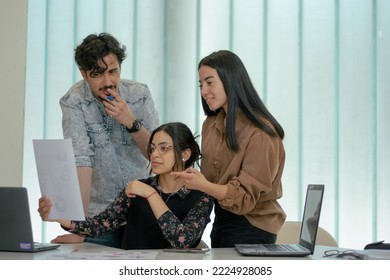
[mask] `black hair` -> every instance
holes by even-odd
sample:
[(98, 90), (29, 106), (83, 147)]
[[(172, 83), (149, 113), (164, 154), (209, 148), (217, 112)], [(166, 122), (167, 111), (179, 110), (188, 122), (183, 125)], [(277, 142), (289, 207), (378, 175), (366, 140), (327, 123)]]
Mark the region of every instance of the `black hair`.
[[(175, 164), (172, 171), (181, 171), (186, 169), (195, 165), (196, 162), (199, 167), (199, 160), (201, 159), (201, 155), (200, 148), (196, 140), (198, 136), (192, 134), (191, 130), (184, 123), (178, 122), (170, 122), (160, 126), (154, 130), (151, 134), (149, 144), (151, 144), (154, 136), (157, 132), (163, 131), (171, 137), (173, 141), (173, 147), (175, 155)], [(182, 157), (182, 152), (187, 149), (191, 150), (191, 154), (187, 161), (183, 162)]]
[[(89, 35), (84, 39), (80, 45), (76, 47), (75, 52), (75, 60), (78, 66), (81, 70), (86, 71), (92, 70), (91, 73), (95, 72), (99, 73), (103, 73), (107, 69), (107, 65), (104, 61), (104, 57), (110, 54), (115, 54), (120, 66), (126, 57), (126, 47), (120, 44), (116, 38), (111, 35), (107, 33), (101, 33), (97, 35), (93, 34)], [(105, 68), (101, 68), (98, 64), (99, 61), (102, 61), (106, 66)]]
[[(240, 109), (251, 122), (268, 134), (274, 137), (284, 138), (284, 131), (282, 127), (268, 110), (260, 98), (251, 81), (247, 71), (243, 63), (239, 57), (231, 51), (225, 50), (220, 50), (205, 57), (199, 62), (198, 69), (203, 65), (208, 66), (216, 70), (223, 85), (228, 101), (228, 110), (226, 118), (226, 125), (227, 145), (232, 151), (237, 151), (239, 147), (237, 141), (235, 131), (235, 123), (238, 109)], [(221, 108), (215, 111), (211, 110), (204, 99), (202, 97), (202, 106), (206, 116), (215, 116), (220, 112)]]

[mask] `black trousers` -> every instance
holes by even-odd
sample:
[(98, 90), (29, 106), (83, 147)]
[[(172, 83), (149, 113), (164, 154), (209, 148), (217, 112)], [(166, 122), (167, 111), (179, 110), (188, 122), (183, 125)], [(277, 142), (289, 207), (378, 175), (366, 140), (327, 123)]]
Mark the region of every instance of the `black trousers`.
[(215, 217), (210, 237), (211, 237), (211, 248), (219, 248), (234, 247), (234, 244), (264, 244), (266, 243), (271, 244), (276, 242), (276, 235), (253, 226), (249, 222), (245, 217), (241, 215), (237, 215), (223, 209), (218, 205), (218, 202), (216, 202), (215, 207)]
[(116, 230), (112, 232), (107, 233), (99, 237), (94, 238), (88, 237), (85, 238), (85, 242), (87, 242), (116, 248), (120, 248), (125, 227), (125, 225), (123, 225)]

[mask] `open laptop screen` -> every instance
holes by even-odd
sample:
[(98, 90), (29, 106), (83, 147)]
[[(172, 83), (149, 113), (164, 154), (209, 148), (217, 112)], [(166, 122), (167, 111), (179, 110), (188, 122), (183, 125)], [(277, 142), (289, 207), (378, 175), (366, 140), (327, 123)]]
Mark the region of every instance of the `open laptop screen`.
[(323, 195), (323, 185), (309, 185), (308, 188), (306, 198), (303, 218), (300, 237), (300, 244), (304, 246), (309, 249), (314, 249), (318, 227), (322, 201)]

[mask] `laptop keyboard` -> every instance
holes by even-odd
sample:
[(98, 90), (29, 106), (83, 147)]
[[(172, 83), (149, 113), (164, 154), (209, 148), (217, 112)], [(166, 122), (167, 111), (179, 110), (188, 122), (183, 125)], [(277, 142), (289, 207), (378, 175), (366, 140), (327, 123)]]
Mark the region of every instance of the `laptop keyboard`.
[(289, 251), (294, 252), (292, 251), (297, 251), (296, 248), (293, 247), (286, 244), (264, 244), (262, 245), (270, 251)]

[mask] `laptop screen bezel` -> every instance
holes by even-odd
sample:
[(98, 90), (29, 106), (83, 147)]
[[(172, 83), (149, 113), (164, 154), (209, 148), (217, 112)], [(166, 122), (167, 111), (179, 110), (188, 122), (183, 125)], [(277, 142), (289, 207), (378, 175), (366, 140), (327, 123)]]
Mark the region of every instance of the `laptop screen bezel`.
[[(300, 245), (310, 250), (311, 254), (315, 253), (314, 252), (315, 247), (316, 243), (317, 235), (321, 213), (324, 193), (324, 185), (322, 184), (309, 184), (307, 188), (305, 203), (304, 210), (302, 218), (302, 223), (300, 233), (299, 245)], [(305, 217), (311, 213), (307, 213), (308, 203), (308, 201), (310, 197), (310, 192), (312, 192), (313, 191), (320, 191), (320, 198), (318, 212), (318, 218), (316, 221), (314, 229), (315, 229), (312, 242), (308, 242), (308, 241), (302, 238), (303, 234), (303, 231), (306, 225), (304, 224), (307, 220), (309, 218)]]

